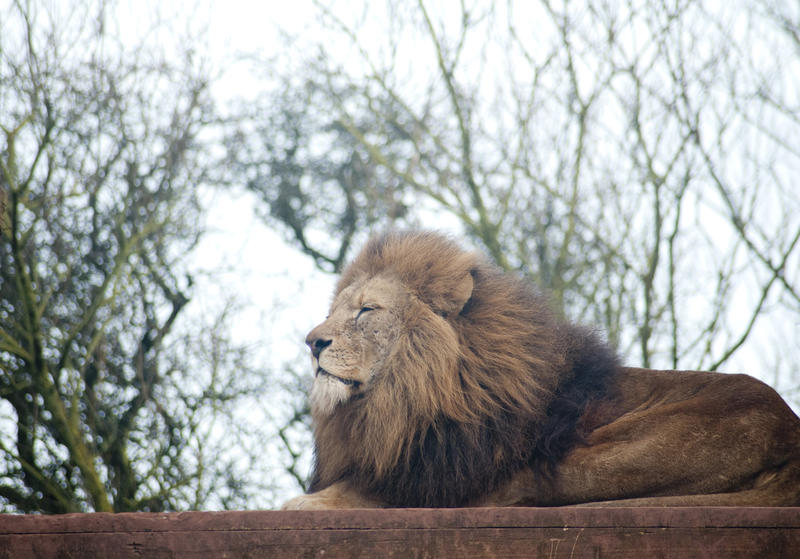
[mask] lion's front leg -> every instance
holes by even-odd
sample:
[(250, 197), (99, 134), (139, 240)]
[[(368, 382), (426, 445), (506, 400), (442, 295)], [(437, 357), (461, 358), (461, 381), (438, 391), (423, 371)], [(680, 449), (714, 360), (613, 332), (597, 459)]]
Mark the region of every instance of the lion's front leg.
[(281, 510), (318, 510), (364, 508), (383, 508), (385, 504), (361, 494), (345, 482), (339, 482), (317, 492), (301, 495), (290, 500), (283, 504)]

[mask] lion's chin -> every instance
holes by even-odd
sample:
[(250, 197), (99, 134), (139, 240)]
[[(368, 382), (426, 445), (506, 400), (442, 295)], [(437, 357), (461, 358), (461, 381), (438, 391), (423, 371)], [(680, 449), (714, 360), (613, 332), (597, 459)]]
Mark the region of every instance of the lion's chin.
[(343, 383), (339, 378), (329, 374), (318, 374), (315, 378), (311, 391), (310, 398), (311, 409), (314, 415), (323, 416), (331, 415), (336, 406), (350, 399), (352, 395), (352, 391), (350, 385)]
[(326, 376), (338, 381), (347, 386), (351, 386), (357, 388), (360, 386), (361, 382), (357, 380), (342, 377), (329, 372), (323, 368), (319, 367), (316, 372), (316, 376)]

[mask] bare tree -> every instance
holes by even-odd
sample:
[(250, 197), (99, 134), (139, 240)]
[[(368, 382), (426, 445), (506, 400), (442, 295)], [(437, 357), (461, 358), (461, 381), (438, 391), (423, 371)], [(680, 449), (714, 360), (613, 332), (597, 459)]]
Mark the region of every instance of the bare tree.
[[(226, 143), (230, 147), (225, 167), (233, 170), (228, 179), (233, 185), (242, 183), (262, 200), (262, 216), (268, 222), (285, 229), (303, 252), (310, 256), (321, 269), (334, 272), (339, 271), (356, 234), (385, 219), (402, 220), (409, 212), (403, 201), (402, 180), (373, 162), (369, 147), (352, 134), (352, 129), (370, 130), (383, 125), (366, 106), (359, 112), (359, 123), (343, 123), (334, 116), (342, 103), (359, 103), (366, 99), (371, 103), (384, 104), (384, 100), (373, 99), (353, 84), (338, 85), (336, 76), (326, 75), (317, 78), (310, 76), (297, 80), (288, 79), (283, 88), (270, 94), (254, 115), (250, 101), (239, 103), (229, 120), (231, 131)], [(393, 141), (402, 131), (389, 129), (382, 132)], [(387, 143), (383, 157), (399, 157)]]
[[(800, 74), (796, 10), (784, 3), (627, 2), (476, 2), (434, 7), (421, 0), (413, 6), (391, 1), (345, 11), (317, 2), (326, 44), (302, 44), (311, 55), (282, 74), (282, 90), (264, 96), (249, 128), (230, 142), (232, 157), (247, 174), (247, 185), (261, 194), (267, 214), (310, 254), (332, 247), (327, 269), (337, 269), (355, 234), (399, 219), (390, 209), (400, 207), (401, 222), (438, 227), (438, 215), (456, 219), (501, 267), (523, 271), (544, 286), (572, 317), (601, 326), (630, 363), (653, 367), (718, 369), (726, 366), (750, 344), (763, 344), (780, 323), (797, 323), (800, 310), (798, 267), (800, 260), (800, 193), (793, 183), (800, 170), (800, 154), (793, 139), (800, 136), (796, 93)], [(797, 346), (774, 344), (775, 357), (783, 363), (796, 361)], [(788, 368), (776, 375), (785, 383), (797, 383)], [(280, 196), (289, 190), (298, 194), (288, 205)], [(350, 174), (317, 171), (336, 167)], [(282, 164), (293, 160), (291, 173)]]
[(206, 325), (183, 321), (194, 286), (185, 260), (201, 234), (196, 186), (205, 182), (208, 154), (201, 135), (213, 118), (207, 76), (188, 45), (184, 58), (168, 60), (142, 46), (126, 47), (118, 43), (109, 7), (103, 2), (74, 2), (62, 12), (40, 9), (39, 3), (13, 2), (0, 17), (0, 201), (0, 509), (44, 512), (158, 510), (200, 507), (211, 501), (218, 506), (242, 506), (245, 492), (231, 449), (234, 436), (218, 437), (213, 429), (231, 430), (231, 409), (262, 381), (249, 369), (246, 352), (223, 337), (225, 314)]

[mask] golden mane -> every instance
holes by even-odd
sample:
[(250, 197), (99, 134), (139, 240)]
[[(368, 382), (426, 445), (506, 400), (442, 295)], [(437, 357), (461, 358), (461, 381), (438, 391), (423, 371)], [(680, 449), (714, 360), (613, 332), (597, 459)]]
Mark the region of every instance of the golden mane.
[(561, 320), (527, 282), (497, 269), (475, 253), (465, 251), (443, 235), (424, 232), (391, 232), (372, 238), (342, 274), (335, 291), (337, 295), (356, 282), (380, 276), (398, 281), (424, 305), (424, 311), (404, 318), (402, 329), (381, 374), (363, 395), (325, 417), (315, 419), (315, 467), (310, 490), (317, 491), (345, 478), (368, 494), (397, 506), (468, 506), (527, 466), (538, 468), (557, 461), (581, 439), (576, 425), (590, 398), (602, 396), (607, 379), (618, 368), (614, 353), (590, 332)]

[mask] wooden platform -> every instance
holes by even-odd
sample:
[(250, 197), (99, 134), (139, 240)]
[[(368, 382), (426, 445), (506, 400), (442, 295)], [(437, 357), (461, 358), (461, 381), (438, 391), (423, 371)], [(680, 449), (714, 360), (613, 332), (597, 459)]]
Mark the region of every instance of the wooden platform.
[(0, 515), (0, 558), (26, 559), (31, 558), (258, 558), (309, 557), (342, 558), (439, 557), (448, 558), (535, 557), (558, 558), (599, 557), (771, 557), (800, 558), (800, 508), (584, 508), (567, 507), (549, 509), (517, 508), (495, 509), (421, 509), (279, 512), (274, 511), (99, 514), (76, 514), (56, 516)]

